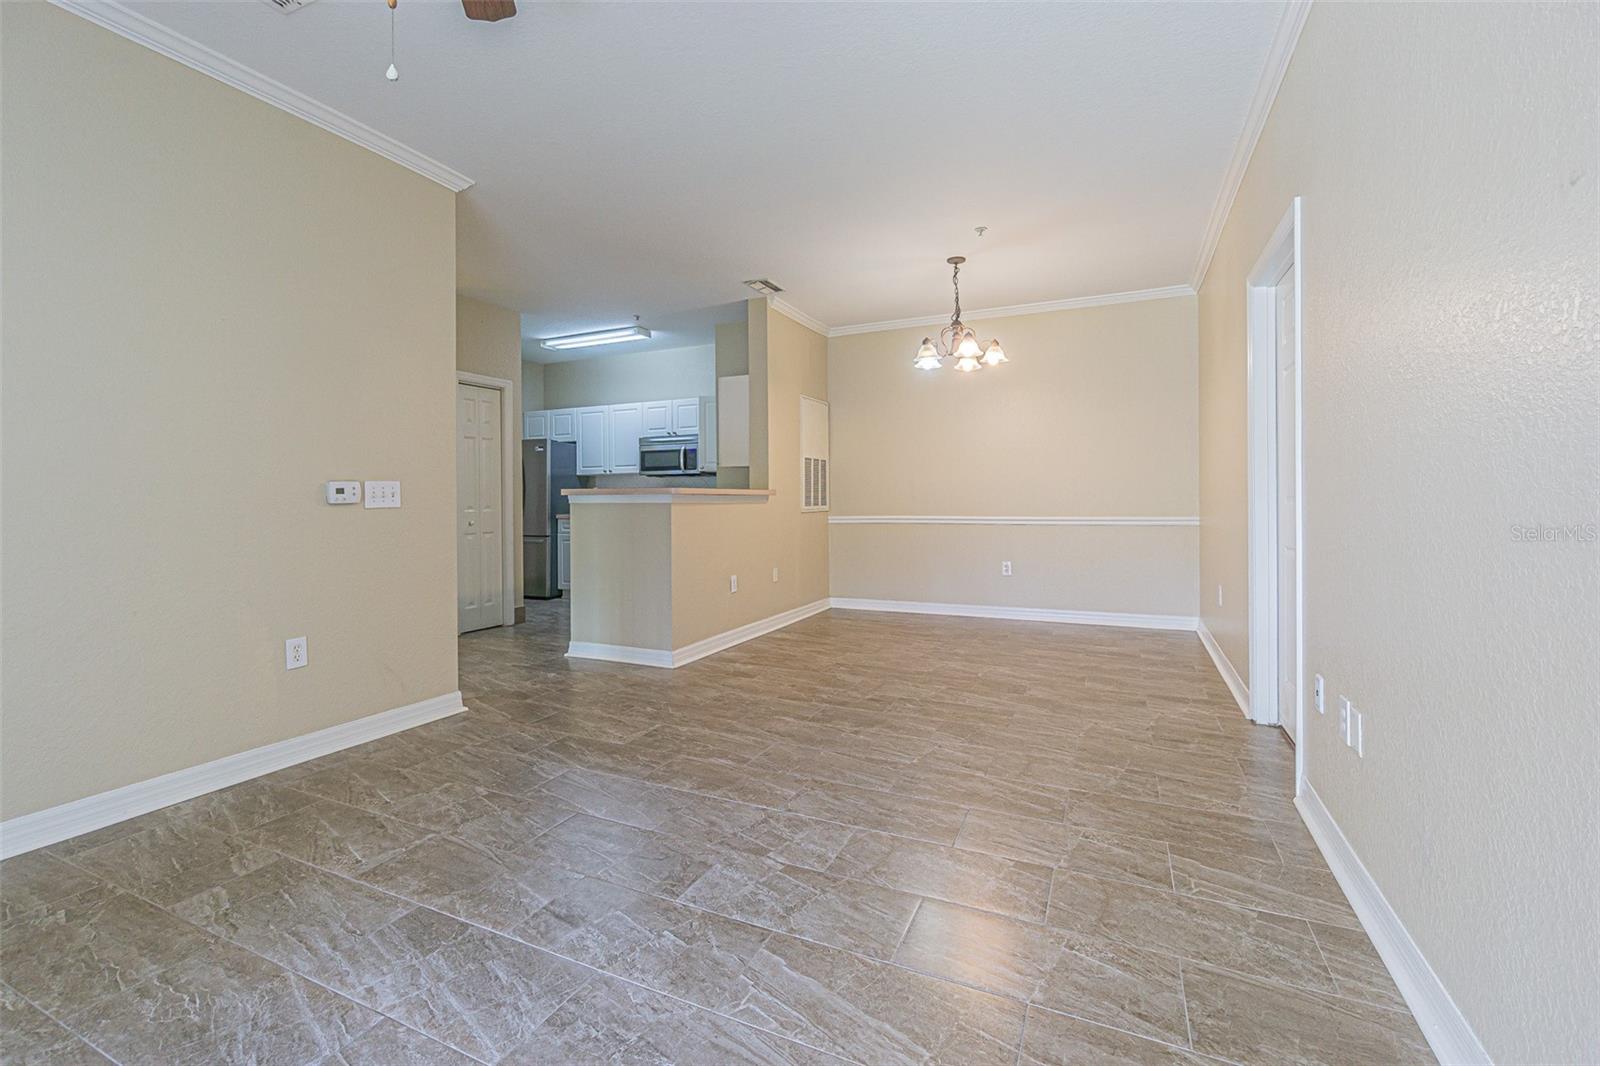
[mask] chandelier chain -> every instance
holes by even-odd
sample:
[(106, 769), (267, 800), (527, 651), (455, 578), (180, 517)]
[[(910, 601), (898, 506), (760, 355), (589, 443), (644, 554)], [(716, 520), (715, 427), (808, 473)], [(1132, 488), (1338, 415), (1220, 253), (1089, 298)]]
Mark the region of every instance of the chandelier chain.
[(952, 327), (959, 326), (960, 322), (959, 277), (960, 263), (954, 263), (953, 268), (952, 280), (954, 291), (954, 310), (951, 322)]

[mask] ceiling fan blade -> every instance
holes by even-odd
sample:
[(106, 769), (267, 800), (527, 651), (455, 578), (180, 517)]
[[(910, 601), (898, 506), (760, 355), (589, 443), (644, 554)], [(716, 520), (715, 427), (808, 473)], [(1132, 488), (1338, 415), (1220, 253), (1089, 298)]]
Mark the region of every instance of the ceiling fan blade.
[(462, 0), (462, 5), (467, 17), (472, 20), (492, 22), (511, 17), (517, 13), (514, 0)]

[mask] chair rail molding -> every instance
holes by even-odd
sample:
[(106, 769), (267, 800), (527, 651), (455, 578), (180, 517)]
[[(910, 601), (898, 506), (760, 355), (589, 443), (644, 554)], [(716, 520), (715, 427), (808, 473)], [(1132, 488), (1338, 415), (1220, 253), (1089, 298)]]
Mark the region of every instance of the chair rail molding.
[(1150, 526), (1167, 527), (1198, 526), (1201, 520), (1196, 516), (1027, 516), (933, 515), (829, 515), (829, 523), (847, 525), (980, 525), (1013, 526)]

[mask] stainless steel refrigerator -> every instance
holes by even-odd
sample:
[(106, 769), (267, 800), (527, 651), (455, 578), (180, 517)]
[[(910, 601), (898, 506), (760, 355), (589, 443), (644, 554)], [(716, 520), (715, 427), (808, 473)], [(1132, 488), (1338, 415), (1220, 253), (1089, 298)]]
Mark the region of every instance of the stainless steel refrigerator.
[(523, 505), (524, 597), (545, 599), (561, 596), (557, 574), (556, 527), (558, 516), (568, 513), (568, 498), (560, 494), (563, 489), (580, 487), (576, 473), (576, 443), (535, 438), (523, 440)]

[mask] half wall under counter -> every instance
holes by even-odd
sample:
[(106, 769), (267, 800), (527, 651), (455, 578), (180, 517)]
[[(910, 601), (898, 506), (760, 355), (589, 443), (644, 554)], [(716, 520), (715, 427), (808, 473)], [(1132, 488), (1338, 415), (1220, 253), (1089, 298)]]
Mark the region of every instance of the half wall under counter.
[(826, 515), (801, 513), (796, 502), (781, 500), (769, 489), (663, 487), (565, 490), (571, 504), (572, 582), (569, 656), (663, 667), (679, 666), (826, 609), (828, 600)]

